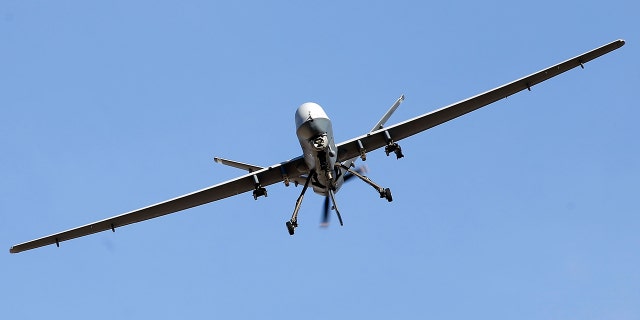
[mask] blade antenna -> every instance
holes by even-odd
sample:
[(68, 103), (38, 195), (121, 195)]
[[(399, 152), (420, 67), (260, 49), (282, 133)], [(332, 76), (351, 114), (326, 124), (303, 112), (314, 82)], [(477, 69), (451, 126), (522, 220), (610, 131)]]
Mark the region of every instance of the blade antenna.
[(370, 132), (376, 131), (383, 128), (383, 127), (386, 122), (400, 105), (403, 101), (404, 101), (405, 97), (403, 93), (394, 103), (378, 122), (371, 130)]

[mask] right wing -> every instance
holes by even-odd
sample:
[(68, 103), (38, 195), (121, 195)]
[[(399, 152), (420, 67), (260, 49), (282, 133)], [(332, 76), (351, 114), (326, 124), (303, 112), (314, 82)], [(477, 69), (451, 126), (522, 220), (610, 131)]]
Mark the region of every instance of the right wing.
[(338, 153), (338, 161), (343, 162), (387, 145), (389, 141), (389, 137), (395, 142), (426, 130), (507, 97), (525, 89), (529, 89), (535, 85), (592, 60), (623, 46), (625, 40), (618, 40), (545, 69), (486, 92), (448, 106), (389, 127), (380, 129), (337, 145)]
[(250, 191), (256, 188), (255, 176), (261, 188), (282, 181), (288, 183), (289, 179), (297, 178), (302, 174), (306, 174), (308, 170), (302, 156), (294, 159), (258, 170), (237, 178), (188, 194), (169, 200), (103, 220), (51, 235), (16, 245), (10, 248), (10, 253), (16, 253), (52, 244), (59, 245), (60, 242), (108, 230), (115, 231), (116, 228), (154, 218), (169, 214)]

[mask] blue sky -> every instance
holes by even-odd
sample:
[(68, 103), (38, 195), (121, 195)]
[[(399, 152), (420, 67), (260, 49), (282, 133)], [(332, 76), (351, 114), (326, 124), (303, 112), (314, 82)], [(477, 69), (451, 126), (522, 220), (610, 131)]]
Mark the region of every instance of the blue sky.
[[(0, 172), (0, 240), (6, 251), (0, 257), (3, 273), (0, 319), (280, 318), (445, 319), (640, 319), (639, 163), (637, 89), (640, 84), (638, 5), (631, 1), (540, 1), (532, 2), (317, 1), (308, 4), (283, 2), (143, 1), (3, 1), (0, 5)], [(214, 155), (266, 166), (300, 155), (292, 117), (297, 106), (310, 100), (321, 104), (332, 119), (337, 141), (344, 141), (367, 131), (401, 93), (407, 98), (389, 123), (402, 121), (506, 83), (619, 38), (627, 40), (625, 47), (533, 88), (401, 142), (406, 158), (387, 158), (382, 150), (370, 153), (366, 164), (371, 178), (394, 191), (394, 202), (386, 203), (365, 183), (352, 182), (336, 195), (346, 225), (319, 229), (322, 198), (309, 193), (302, 206), (297, 234), (290, 238), (285, 227), (301, 188), (272, 185), (268, 197), (254, 201), (250, 193), (120, 229), (14, 255), (7, 253), (11, 245), (129, 211), (230, 179), (243, 172), (213, 163)]]

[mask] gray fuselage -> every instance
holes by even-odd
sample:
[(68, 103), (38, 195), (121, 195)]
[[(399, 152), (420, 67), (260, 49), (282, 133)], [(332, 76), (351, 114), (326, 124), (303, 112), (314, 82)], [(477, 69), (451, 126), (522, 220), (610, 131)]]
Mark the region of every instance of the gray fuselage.
[(327, 187), (332, 187), (336, 191), (340, 188), (343, 182), (343, 169), (340, 168), (336, 169), (337, 154), (337, 150), (334, 139), (331, 121), (319, 104), (308, 102), (299, 106), (295, 113), (296, 133), (302, 149), (305, 162), (309, 169), (311, 174), (315, 173), (317, 175), (312, 178), (311, 182), (314, 192), (323, 195), (328, 195)]

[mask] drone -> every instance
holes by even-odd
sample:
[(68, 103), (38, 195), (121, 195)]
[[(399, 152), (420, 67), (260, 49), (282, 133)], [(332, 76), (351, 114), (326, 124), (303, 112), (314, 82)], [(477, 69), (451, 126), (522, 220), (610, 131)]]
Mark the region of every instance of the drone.
[(119, 215), (61, 232), (12, 246), (9, 253), (17, 253), (53, 244), (59, 247), (61, 242), (108, 230), (115, 232), (116, 228), (162, 216), (248, 192), (252, 192), (253, 198), (267, 197), (267, 187), (277, 183), (303, 185), (302, 189), (296, 201), (291, 218), (285, 222), (288, 233), (293, 236), (298, 226), (298, 214), (305, 194), (309, 187), (317, 194), (325, 197), (322, 225), (327, 225), (331, 209), (335, 211), (340, 225), (344, 225), (336, 200), (336, 194), (346, 181), (356, 178), (371, 186), (381, 198), (389, 202), (393, 200), (391, 190), (378, 184), (365, 175), (362, 169), (356, 168), (355, 164), (358, 159), (365, 161), (368, 153), (383, 148), (387, 156), (394, 154), (398, 160), (404, 157), (399, 141), (444, 123), (524, 90), (530, 91), (533, 86), (579, 66), (584, 69), (584, 64), (623, 46), (626, 42), (620, 39), (501, 86), (436, 110), (390, 126), (386, 126), (387, 121), (404, 100), (404, 95), (400, 96), (369, 132), (340, 143), (335, 143), (331, 119), (321, 106), (312, 102), (302, 103), (295, 112), (296, 133), (302, 152), (298, 157), (265, 167), (215, 157), (216, 162), (244, 170), (248, 173), (233, 179), (181, 196)]

